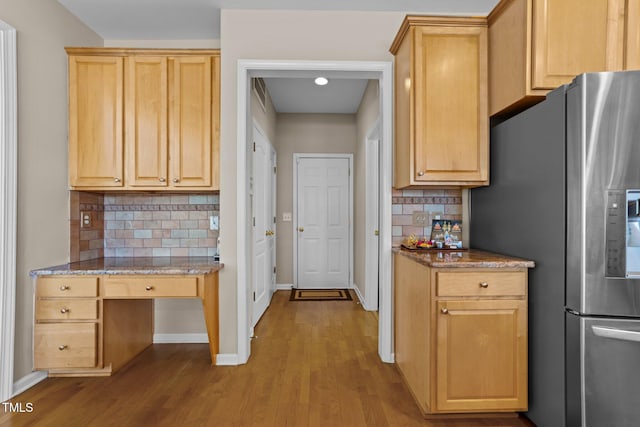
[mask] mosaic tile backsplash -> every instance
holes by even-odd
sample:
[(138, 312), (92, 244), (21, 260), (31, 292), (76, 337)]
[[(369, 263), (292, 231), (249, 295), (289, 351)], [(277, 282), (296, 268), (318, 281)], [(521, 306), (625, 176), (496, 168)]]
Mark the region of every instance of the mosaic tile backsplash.
[(443, 212), (443, 219), (462, 220), (462, 195), (461, 190), (457, 189), (445, 190), (394, 190), (392, 194), (392, 242), (393, 246), (399, 246), (403, 238), (413, 234), (417, 236), (430, 236), (431, 230), (431, 226), (423, 227), (413, 226), (413, 213), (417, 211), (428, 212)]
[[(219, 214), (219, 195), (207, 194), (172, 195), (120, 194), (111, 194), (88, 196), (82, 193), (76, 196), (72, 195), (72, 218), (75, 210), (92, 212), (95, 224), (89, 229), (79, 227), (79, 254), (74, 254), (74, 224), (72, 220), (72, 249), (71, 260), (82, 260), (100, 257), (117, 257), (214, 256), (216, 252), (218, 232), (209, 230), (209, 216)], [(83, 236), (89, 240), (83, 244)], [(74, 203), (74, 198), (79, 198), (78, 202)]]

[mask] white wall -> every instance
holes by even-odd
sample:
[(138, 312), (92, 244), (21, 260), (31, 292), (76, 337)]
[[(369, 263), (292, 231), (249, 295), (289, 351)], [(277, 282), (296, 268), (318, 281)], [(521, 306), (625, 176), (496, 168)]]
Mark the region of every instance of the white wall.
[(237, 257), (236, 224), (237, 182), (236, 176), (237, 148), (237, 63), (239, 59), (266, 59), (392, 61), (392, 56), (388, 50), (405, 15), (401, 12), (302, 11), (291, 11), (221, 10), (221, 21), (222, 89), (221, 94), (222, 111), (221, 117), (221, 250), (225, 267), (220, 273), (221, 336), (220, 348), (222, 353), (233, 353), (237, 351)]
[(380, 113), (378, 80), (369, 80), (356, 116), (356, 136), (357, 146), (354, 159), (354, 167), (355, 171), (354, 178), (355, 195), (354, 206), (355, 230), (354, 261), (354, 281), (362, 296), (366, 299), (365, 272), (365, 258), (366, 236), (365, 221), (367, 184), (372, 185), (366, 182), (366, 140)]
[(102, 46), (103, 40), (79, 21), (55, 0), (2, 0), (0, 10), (0, 19), (17, 29), (18, 93), (18, 202), (16, 319), (14, 380), (18, 380), (32, 371), (33, 298), (33, 284), (28, 274), (31, 269), (69, 262), (69, 234), (67, 162), (67, 57), (64, 46)]

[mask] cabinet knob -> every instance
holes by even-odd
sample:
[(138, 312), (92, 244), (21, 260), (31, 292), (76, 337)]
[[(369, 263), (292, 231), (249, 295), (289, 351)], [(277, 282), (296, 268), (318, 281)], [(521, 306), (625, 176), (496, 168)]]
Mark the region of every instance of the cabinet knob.
[(166, 179), (164, 177), (160, 177), (159, 180), (159, 182), (164, 182), (162, 183), (166, 182)]
[(419, 176), (423, 176), (424, 174), (424, 172), (422, 171), (420, 171), (416, 174)]
[(154, 289), (154, 287), (152, 286), (146, 286), (145, 289), (146, 291), (150, 291)]
[(115, 179), (114, 177), (114, 182), (118, 183), (122, 180), (121, 179), (116, 177)]
[(178, 183), (180, 180), (177, 178), (173, 178), (173, 183)]
[(67, 285), (61, 285), (59, 289), (61, 290), (59, 291), (64, 291), (69, 290), (69, 286)]
[(443, 307), (444, 308), (440, 308), (442, 309), (440, 310), (442, 314), (447, 314), (449, 313), (447, 308)]
[(68, 348), (68, 346), (66, 345), (60, 345), (58, 348), (58, 350), (63, 351), (63, 350), (67, 350)]
[(488, 288), (489, 284), (486, 282), (482, 282), (478, 284), (480, 285), (479, 286), (482, 288)]
[(60, 313), (65, 314), (70, 312), (70, 309), (68, 308), (61, 308), (60, 311)]

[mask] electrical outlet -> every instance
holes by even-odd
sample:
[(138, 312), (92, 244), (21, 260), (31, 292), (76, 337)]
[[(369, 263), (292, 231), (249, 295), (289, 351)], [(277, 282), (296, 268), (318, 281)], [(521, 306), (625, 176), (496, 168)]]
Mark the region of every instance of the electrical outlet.
[(91, 228), (92, 226), (93, 221), (92, 212), (88, 211), (81, 211), (80, 214), (80, 222), (81, 228)]
[(428, 225), (431, 225), (433, 220), (439, 220), (444, 218), (444, 215), (442, 211), (429, 211), (429, 220)]
[(421, 211), (417, 211), (412, 213), (412, 224), (415, 226), (424, 226), (428, 225), (429, 216), (427, 212)]

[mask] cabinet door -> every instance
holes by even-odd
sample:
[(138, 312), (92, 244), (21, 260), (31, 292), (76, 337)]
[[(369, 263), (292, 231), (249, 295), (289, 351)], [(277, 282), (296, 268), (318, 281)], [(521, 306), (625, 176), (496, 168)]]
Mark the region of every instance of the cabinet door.
[(126, 80), (125, 101), (125, 138), (127, 150), (127, 185), (132, 186), (142, 186), (163, 187), (167, 186), (168, 176), (167, 99), (167, 58), (163, 57), (132, 56), (125, 59)]
[(551, 89), (571, 81), (576, 75), (586, 72), (594, 72), (618, 69), (622, 66), (622, 23), (620, 19), (624, 6), (624, 0), (533, 0), (533, 62), (532, 89)]
[(123, 113), (123, 59), (119, 57), (89, 56), (69, 56), (69, 178), (71, 187), (121, 187), (123, 183), (123, 131), (122, 127)]
[(437, 342), (437, 354), (436, 367), (437, 377), (436, 404), (438, 412), (460, 410), (468, 412), (495, 410), (527, 410), (527, 361), (526, 300), (458, 300), (456, 301), (440, 301), (436, 304)]
[(430, 389), (429, 378), (431, 355), (429, 340), (431, 323), (429, 314), (430, 294), (428, 268), (402, 255), (396, 255), (394, 267), (394, 293), (395, 315), (394, 322), (395, 360), (397, 365), (423, 412), (429, 412), (430, 398)]
[(640, 69), (640, 0), (627, 0), (627, 7), (625, 13), (625, 47), (624, 70), (636, 70)]
[(415, 35), (415, 150), (415, 179), (418, 183), (431, 181), (452, 183), (469, 181), (473, 182), (486, 181), (488, 176), (487, 31), (486, 27), (452, 27), (424, 26), (416, 28)]
[(212, 181), (212, 57), (176, 57), (169, 59), (169, 104), (170, 156), (171, 185), (175, 187), (211, 187)]

